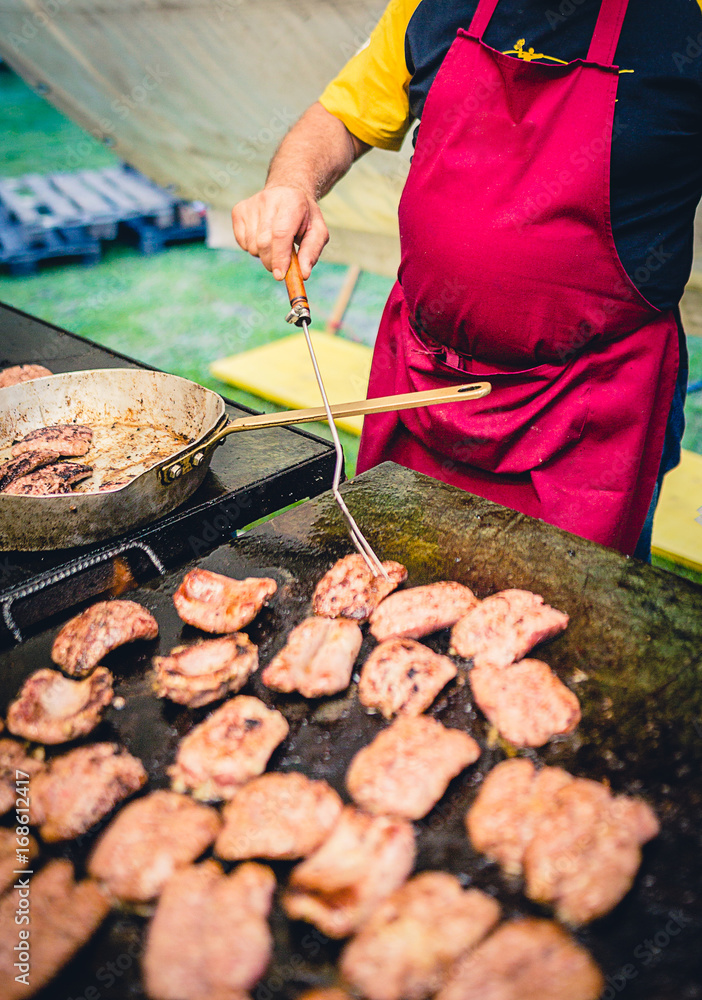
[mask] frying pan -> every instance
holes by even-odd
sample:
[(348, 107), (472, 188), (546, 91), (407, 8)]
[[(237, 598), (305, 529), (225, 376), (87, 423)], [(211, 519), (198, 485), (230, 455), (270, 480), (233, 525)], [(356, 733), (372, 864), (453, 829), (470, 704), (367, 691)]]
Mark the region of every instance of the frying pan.
[[(143, 428), (167, 429), (188, 443), (174, 444), (174, 452), (154, 461), (121, 488), (101, 493), (76, 492), (46, 497), (0, 495), (0, 549), (21, 551), (44, 550), (99, 542), (148, 523), (180, 506), (203, 482), (215, 447), (233, 432), (325, 419), (323, 407), (250, 416), (232, 420), (226, 417), (224, 400), (218, 394), (184, 378), (157, 371), (130, 369), (108, 369), (70, 372), (0, 389), (0, 450), (35, 429), (61, 423), (80, 423), (96, 428), (118, 423)], [(334, 416), (347, 416), (480, 398), (490, 393), (491, 384), (483, 382), (427, 392), (345, 403), (333, 407)], [(125, 456), (113, 455), (116, 465)]]

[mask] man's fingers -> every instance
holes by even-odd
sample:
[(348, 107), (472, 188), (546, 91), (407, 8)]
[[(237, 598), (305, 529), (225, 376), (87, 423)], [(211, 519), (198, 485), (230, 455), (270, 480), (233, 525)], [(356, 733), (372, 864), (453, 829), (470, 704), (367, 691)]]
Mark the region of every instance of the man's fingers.
[(260, 226), (258, 203), (255, 196), (237, 204), (232, 211), (232, 217), (235, 237), (242, 248), (254, 256), (258, 256), (256, 236)]
[(272, 244), (271, 263), (273, 275), (277, 280), (282, 280), (287, 273), (291, 260), (293, 242), (297, 227), (289, 223), (278, 222), (272, 233)]
[(307, 278), (329, 237), (321, 212), (314, 200), (298, 188), (278, 186), (265, 189), (256, 195), (237, 204), (232, 211), (232, 220), (235, 237), (240, 246), (254, 256), (259, 257), (266, 268), (280, 281), (284, 278), (290, 264), (293, 241), (298, 239), (301, 249), (300, 262), (303, 274)]
[(232, 209), (232, 221), (235, 238), (242, 250), (248, 251), (247, 227), (244, 216), (239, 209), (239, 204)]
[(313, 214), (310, 224), (300, 243), (298, 257), (302, 274), (304, 281), (309, 278), (313, 267), (317, 262), (325, 245), (329, 239), (329, 234), (321, 212), (318, 208)]

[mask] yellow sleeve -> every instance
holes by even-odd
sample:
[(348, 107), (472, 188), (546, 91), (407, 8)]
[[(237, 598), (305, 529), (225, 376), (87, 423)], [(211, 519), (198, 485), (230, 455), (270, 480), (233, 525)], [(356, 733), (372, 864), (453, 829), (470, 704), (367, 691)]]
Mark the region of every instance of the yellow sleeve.
[(405, 38), (407, 26), (421, 0), (391, 0), (368, 42), (346, 65), (339, 74), (326, 88), (319, 99), (325, 109), (340, 119), (353, 135), (370, 145), (391, 150), (398, 150), (411, 124), (408, 94), (410, 76), (405, 57)]

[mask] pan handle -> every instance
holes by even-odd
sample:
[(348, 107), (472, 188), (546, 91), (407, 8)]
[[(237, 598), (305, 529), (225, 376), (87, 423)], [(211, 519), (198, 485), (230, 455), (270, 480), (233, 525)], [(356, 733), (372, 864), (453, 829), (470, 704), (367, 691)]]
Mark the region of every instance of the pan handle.
[[(163, 465), (159, 470), (159, 478), (166, 484), (189, 472), (193, 467), (202, 465), (210, 452), (227, 435), (241, 431), (325, 420), (327, 415), (323, 406), (265, 414), (256, 414), (231, 420), (222, 428), (215, 431), (210, 437), (179, 454), (173, 461)], [(352, 416), (414, 408), (429, 405), (453, 403), (482, 398), (491, 392), (492, 387), (489, 382), (478, 382), (423, 392), (408, 393), (331, 405), (331, 410), (336, 419)]]

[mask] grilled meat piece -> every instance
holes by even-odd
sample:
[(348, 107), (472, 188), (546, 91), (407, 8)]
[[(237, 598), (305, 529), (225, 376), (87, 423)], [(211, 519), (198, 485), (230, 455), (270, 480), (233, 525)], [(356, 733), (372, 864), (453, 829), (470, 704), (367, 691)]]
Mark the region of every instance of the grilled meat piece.
[(444, 628), (452, 626), (479, 603), (472, 591), (459, 583), (450, 581), (441, 581), (428, 585), (411, 588), (390, 595), (370, 615), (370, 631), (379, 642), (392, 638), (407, 638), (418, 639)]
[(71, 676), (83, 676), (89, 673), (107, 653), (124, 644), (140, 639), (151, 640), (158, 636), (158, 624), (152, 615), (141, 605), (132, 601), (112, 600), (95, 603), (65, 624), (55, 638), (51, 653), (52, 660)]
[(503, 667), (523, 658), (534, 646), (566, 629), (569, 619), (567, 615), (545, 604), (541, 596), (523, 590), (506, 590), (488, 597), (455, 624), (451, 634), (451, 651), (465, 657), (472, 657), (476, 666), (489, 665)]
[(297, 772), (282, 773), (272, 772), (255, 778), (239, 789), (223, 810), (224, 826), (215, 845), (215, 854), (230, 861), (257, 858), (290, 860), (305, 857), (318, 849), (331, 832), (341, 815), (342, 802), (339, 796), (324, 780), (312, 780)]
[(345, 617), (364, 622), (385, 597), (407, 578), (407, 568), (397, 562), (385, 560), (382, 564), (390, 580), (380, 575), (374, 576), (363, 558), (360, 554), (350, 554), (337, 561), (318, 583), (314, 591), (312, 603), (314, 614), (330, 618)]
[(238, 580), (203, 569), (196, 568), (186, 573), (173, 598), (178, 615), (187, 623), (210, 633), (229, 633), (237, 631), (251, 622), (277, 590), (277, 582), (268, 578), (249, 578)]
[(475, 946), (496, 924), (500, 915), (500, 906), (493, 898), (476, 889), (463, 890), (457, 878), (442, 871), (428, 871), (414, 877), (382, 903), (343, 952), (341, 963), (342, 976), (368, 1000), (424, 1000), (441, 987), (452, 964), (469, 949)]
[(92, 467), (74, 462), (55, 462), (29, 474), (13, 480), (3, 491), (8, 495), (47, 496), (52, 495), (65, 495), (73, 492), (73, 485), (89, 477), (92, 473)]
[(122, 800), (137, 791), (146, 783), (148, 776), (141, 761), (113, 743), (97, 743), (78, 748), (51, 760), (46, 769), (32, 779), (30, 786), (30, 823), (40, 827), (40, 835), (46, 843), (79, 837), (102, 819)]
[(418, 716), (429, 707), (443, 687), (457, 675), (457, 669), (452, 660), (411, 639), (392, 639), (383, 642), (374, 649), (363, 665), (361, 672), (358, 691), (361, 703), (367, 707), (378, 709), (387, 720), (396, 714)]
[(587, 779), (575, 778), (559, 768), (545, 767), (537, 772), (527, 759), (513, 759), (500, 764), (489, 774), (466, 818), (468, 834), (475, 847), (497, 861), (510, 874), (525, 874), (527, 896), (538, 901), (553, 904), (560, 919), (574, 925), (585, 923), (608, 912), (629, 890), (641, 861), (641, 845), (658, 834), (658, 822), (650, 807), (640, 799), (613, 795), (606, 786)]
[(159, 900), (153, 920), (149, 928), (143, 964), (146, 994), (154, 1000), (236, 1000), (260, 979), (269, 963), (273, 942), (267, 919), (275, 886), (275, 877), (268, 867), (252, 863), (242, 864), (227, 876), (216, 862), (210, 861), (178, 870), (168, 881)]
[(17, 699), (9, 706), (7, 714), (7, 727), (10, 732), (27, 739), (50, 744), (63, 743), (88, 734), (96, 727), (101, 718), (103, 709), (113, 700), (113, 676), (105, 667), (98, 667), (90, 676), (81, 681), (72, 680), (51, 669), (43, 668), (32, 674), (25, 682)]
[(547, 823), (541, 822), (526, 848), (523, 861), (527, 895), (536, 901), (553, 905), (560, 921), (574, 926), (582, 925), (609, 912), (630, 890), (641, 862), (641, 846), (659, 833), (659, 824), (651, 808), (640, 799), (613, 795), (607, 787), (589, 779), (576, 779), (556, 793), (554, 810)]
[(484, 666), (474, 667), (470, 674), (470, 681), (476, 704), (505, 739), (518, 747), (541, 747), (555, 735), (569, 733), (576, 728), (581, 718), (580, 706), (576, 695), (566, 687), (544, 662), (533, 659), (526, 659), (505, 667)]
[[(109, 902), (92, 880), (74, 881), (73, 866), (67, 859), (49, 861), (43, 869), (31, 878), (28, 900), (26, 888), (14, 889), (0, 899), (0, 996), (5, 1000), (22, 1000), (38, 991), (58, 973), (99, 927), (109, 911)], [(14, 963), (21, 962), (22, 951), (15, 950), (19, 939), (17, 934), (23, 927), (30, 931), (27, 969), (19, 969)], [(16, 925), (16, 912), (29, 914), (29, 925)], [(28, 973), (29, 987), (16, 979), (23, 971)]]
[(178, 792), (190, 791), (195, 798), (207, 801), (230, 799), (240, 785), (263, 772), (273, 751), (288, 733), (288, 723), (279, 711), (269, 709), (256, 697), (238, 696), (226, 702), (186, 735), (179, 745), (175, 763), (168, 770), (174, 790)]
[(347, 619), (332, 619), (320, 617), (313, 617), (305, 620), (290, 632), (286, 644), (263, 671), (261, 678), (264, 684), (274, 690), (285, 692), (299, 691), (304, 697), (313, 698), (336, 693), (349, 687), (354, 663), (362, 643), (362, 634), (358, 624)]
[(13, 445), (11, 450), (14, 457), (36, 450), (46, 450), (67, 457), (82, 457), (89, 451), (92, 441), (93, 433), (89, 426), (74, 424), (59, 424), (34, 430), (23, 437), (21, 441)]
[(509, 875), (521, 875), (525, 848), (533, 837), (542, 819), (549, 823), (554, 807), (554, 798), (559, 789), (575, 780), (566, 771), (555, 767), (546, 767), (537, 772), (532, 762), (524, 758), (516, 758), (499, 763), (486, 777), (478, 795), (466, 817), (466, 824), (469, 837), (476, 849), (497, 861)]
[(176, 870), (196, 860), (213, 842), (221, 826), (219, 816), (215, 809), (168, 790), (158, 790), (129, 804), (121, 810), (98, 841), (88, 861), (88, 872), (113, 896), (127, 902), (146, 902), (159, 896), (166, 882)]
[(194, 709), (223, 698), (229, 693), (238, 692), (258, 666), (258, 650), (245, 633), (237, 632), (225, 637), (201, 641), (189, 646), (175, 647), (167, 657), (154, 657), (153, 663), (156, 673), (154, 688), (158, 697), (166, 698)]
[(13, 739), (3, 738), (0, 742), (0, 816), (14, 806), (17, 795), (17, 778), (31, 777), (44, 769), (44, 763), (27, 755), (22, 745)]
[(368, 812), (389, 814), (419, 820), (434, 807), (446, 790), (451, 779), (480, 757), (480, 747), (470, 736), (456, 729), (448, 729), (435, 719), (425, 716), (400, 718), (376, 736), (370, 744), (359, 751), (352, 761), (346, 776), (346, 786), (355, 802)]
[(448, 982), (437, 994), (435, 1000), (598, 1000), (605, 984), (602, 974), (589, 953), (561, 928), (549, 921), (529, 918), (506, 922), (485, 940), (460, 960), (452, 972)]
[(58, 453), (53, 453), (45, 450), (28, 452), (16, 458), (9, 459), (0, 466), (0, 491), (6, 491), (10, 484), (19, 479), (28, 475), (38, 469), (58, 461), (60, 457)]
[(294, 868), (281, 902), (290, 918), (309, 921), (330, 938), (342, 938), (356, 931), (385, 899), (406, 880), (414, 865), (415, 845), (413, 828), (407, 820), (385, 816), (372, 816), (347, 805), (330, 836), (315, 853)]
[[(39, 853), (38, 845), (34, 837), (29, 836), (27, 845), (19, 844), (17, 830), (13, 828), (0, 827), (0, 896), (17, 881), (17, 876), (24, 866), (32, 871), (32, 861)], [(18, 851), (25, 857), (26, 861), (18, 857)], [(19, 807), (17, 815), (23, 815), (23, 810)]]
[(0, 370), (0, 388), (18, 384), (35, 379), (46, 377), (53, 374), (49, 369), (41, 365), (31, 364), (14, 366)]

